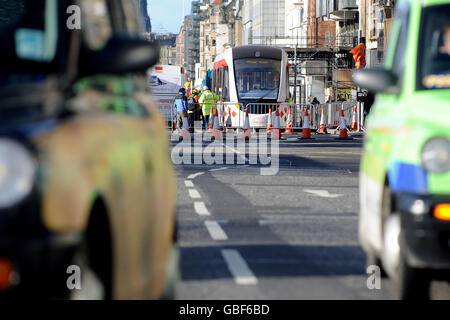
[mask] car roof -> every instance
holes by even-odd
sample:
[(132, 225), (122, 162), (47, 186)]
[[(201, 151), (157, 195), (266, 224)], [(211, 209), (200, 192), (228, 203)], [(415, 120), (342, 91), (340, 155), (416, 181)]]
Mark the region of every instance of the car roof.
[[(450, 0), (423, 0), (421, 1), (423, 6), (428, 6), (444, 4), (450, 4)], [(412, 1), (414, 2), (417, 0)]]

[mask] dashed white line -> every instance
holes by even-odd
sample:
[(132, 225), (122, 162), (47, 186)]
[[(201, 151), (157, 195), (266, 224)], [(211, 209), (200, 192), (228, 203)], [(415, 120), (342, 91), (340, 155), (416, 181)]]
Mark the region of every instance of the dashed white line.
[(190, 180), (185, 180), (184, 182), (186, 187), (190, 188), (195, 186), (194, 185), (192, 181)]
[(188, 176), (188, 179), (194, 179), (199, 176), (204, 174), (204, 172), (197, 172), (199, 173), (192, 174)]
[(228, 238), (224, 231), (221, 227), (217, 221), (205, 221), (205, 225), (209, 233), (213, 240), (227, 240)]
[(228, 169), (228, 167), (221, 167), (223, 168), (210, 169), (209, 171), (211, 172), (222, 171)]
[(237, 250), (225, 249), (221, 251), (221, 252), (224, 259), (227, 264), (227, 266), (233, 276), (236, 283), (240, 285), (256, 285), (258, 282), (258, 280), (250, 269), (248, 265), (242, 257)]
[(201, 198), (200, 194), (199, 193), (196, 189), (189, 189), (188, 191), (191, 198), (193, 199), (197, 199)]
[(206, 216), (211, 214), (210, 213), (206, 207), (204, 203), (205, 202), (194, 202), (194, 208), (197, 214), (202, 216)]

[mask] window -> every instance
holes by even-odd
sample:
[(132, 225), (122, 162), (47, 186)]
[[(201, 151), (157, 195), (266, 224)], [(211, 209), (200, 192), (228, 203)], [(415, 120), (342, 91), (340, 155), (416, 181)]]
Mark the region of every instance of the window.
[(450, 88), (450, 4), (434, 6), (423, 9), (422, 22), (419, 41), (419, 50), (417, 70), (417, 90)]
[(403, 80), (404, 71), (405, 65), (405, 60), (409, 30), (410, 7), (408, 3), (405, 2), (397, 8), (397, 19), (400, 24), (394, 55), (391, 71), (398, 77), (398, 81), (397, 86), (401, 87)]
[(279, 60), (265, 59), (239, 59), (235, 61), (235, 66), (236, 82), (239, 99), (249, 99), (264, 100), (277, 99), (280, 80), (281, 63)]
[(222, 99), (224, 102), (228, 102), (230, 101), (229, 84), (229, 71), (228, 67), (225, 67), (224, 70), (224, 81), (223, 86)]

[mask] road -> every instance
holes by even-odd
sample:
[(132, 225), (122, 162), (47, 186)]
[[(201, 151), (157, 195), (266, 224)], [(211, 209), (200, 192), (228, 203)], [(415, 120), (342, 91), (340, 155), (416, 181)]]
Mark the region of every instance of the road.
[[(321, 136), (310, 142), (299, 141), (296, 136), (290, 136), (279, 144), (279, 172), (272, 176), (261, 176), (261, 165), (225, 164), (220, 165), (194, 164), (177, 164), (179, 242), (181, 250), (181, 265), (182, 277), (177, 286), (178, 299), (346, 299), (393, 299), (395, 295), (392, 281), (386, 278), (381, 279), (381, 289), (368, 289), (364, 254), (358, 243), (358, 175), (359, 161), (362, 150), (362, 136), (350, 141), (338, 141), (329, 136)], [(249, 160), (250, 154), (235, 154), (234, 160)], [(202, 141), (203, 148), (209, 145), (208, 141)]]

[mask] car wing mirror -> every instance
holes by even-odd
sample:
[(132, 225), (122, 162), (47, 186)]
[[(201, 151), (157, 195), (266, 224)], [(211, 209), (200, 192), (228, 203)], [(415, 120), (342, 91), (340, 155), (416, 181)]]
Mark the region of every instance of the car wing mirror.
[(369, 69), (362, 69), (357, 71), (352, 74), (352, 79), (355, 84), (362, 88), (366, 88), (369, 92), (378, 93), (382, 92), (391, 93), (398, 93), (398, 89), (397, 85), (398, 81), (398, 77), (391, 72), (385, 69), (379, 68), (373, 68)]

